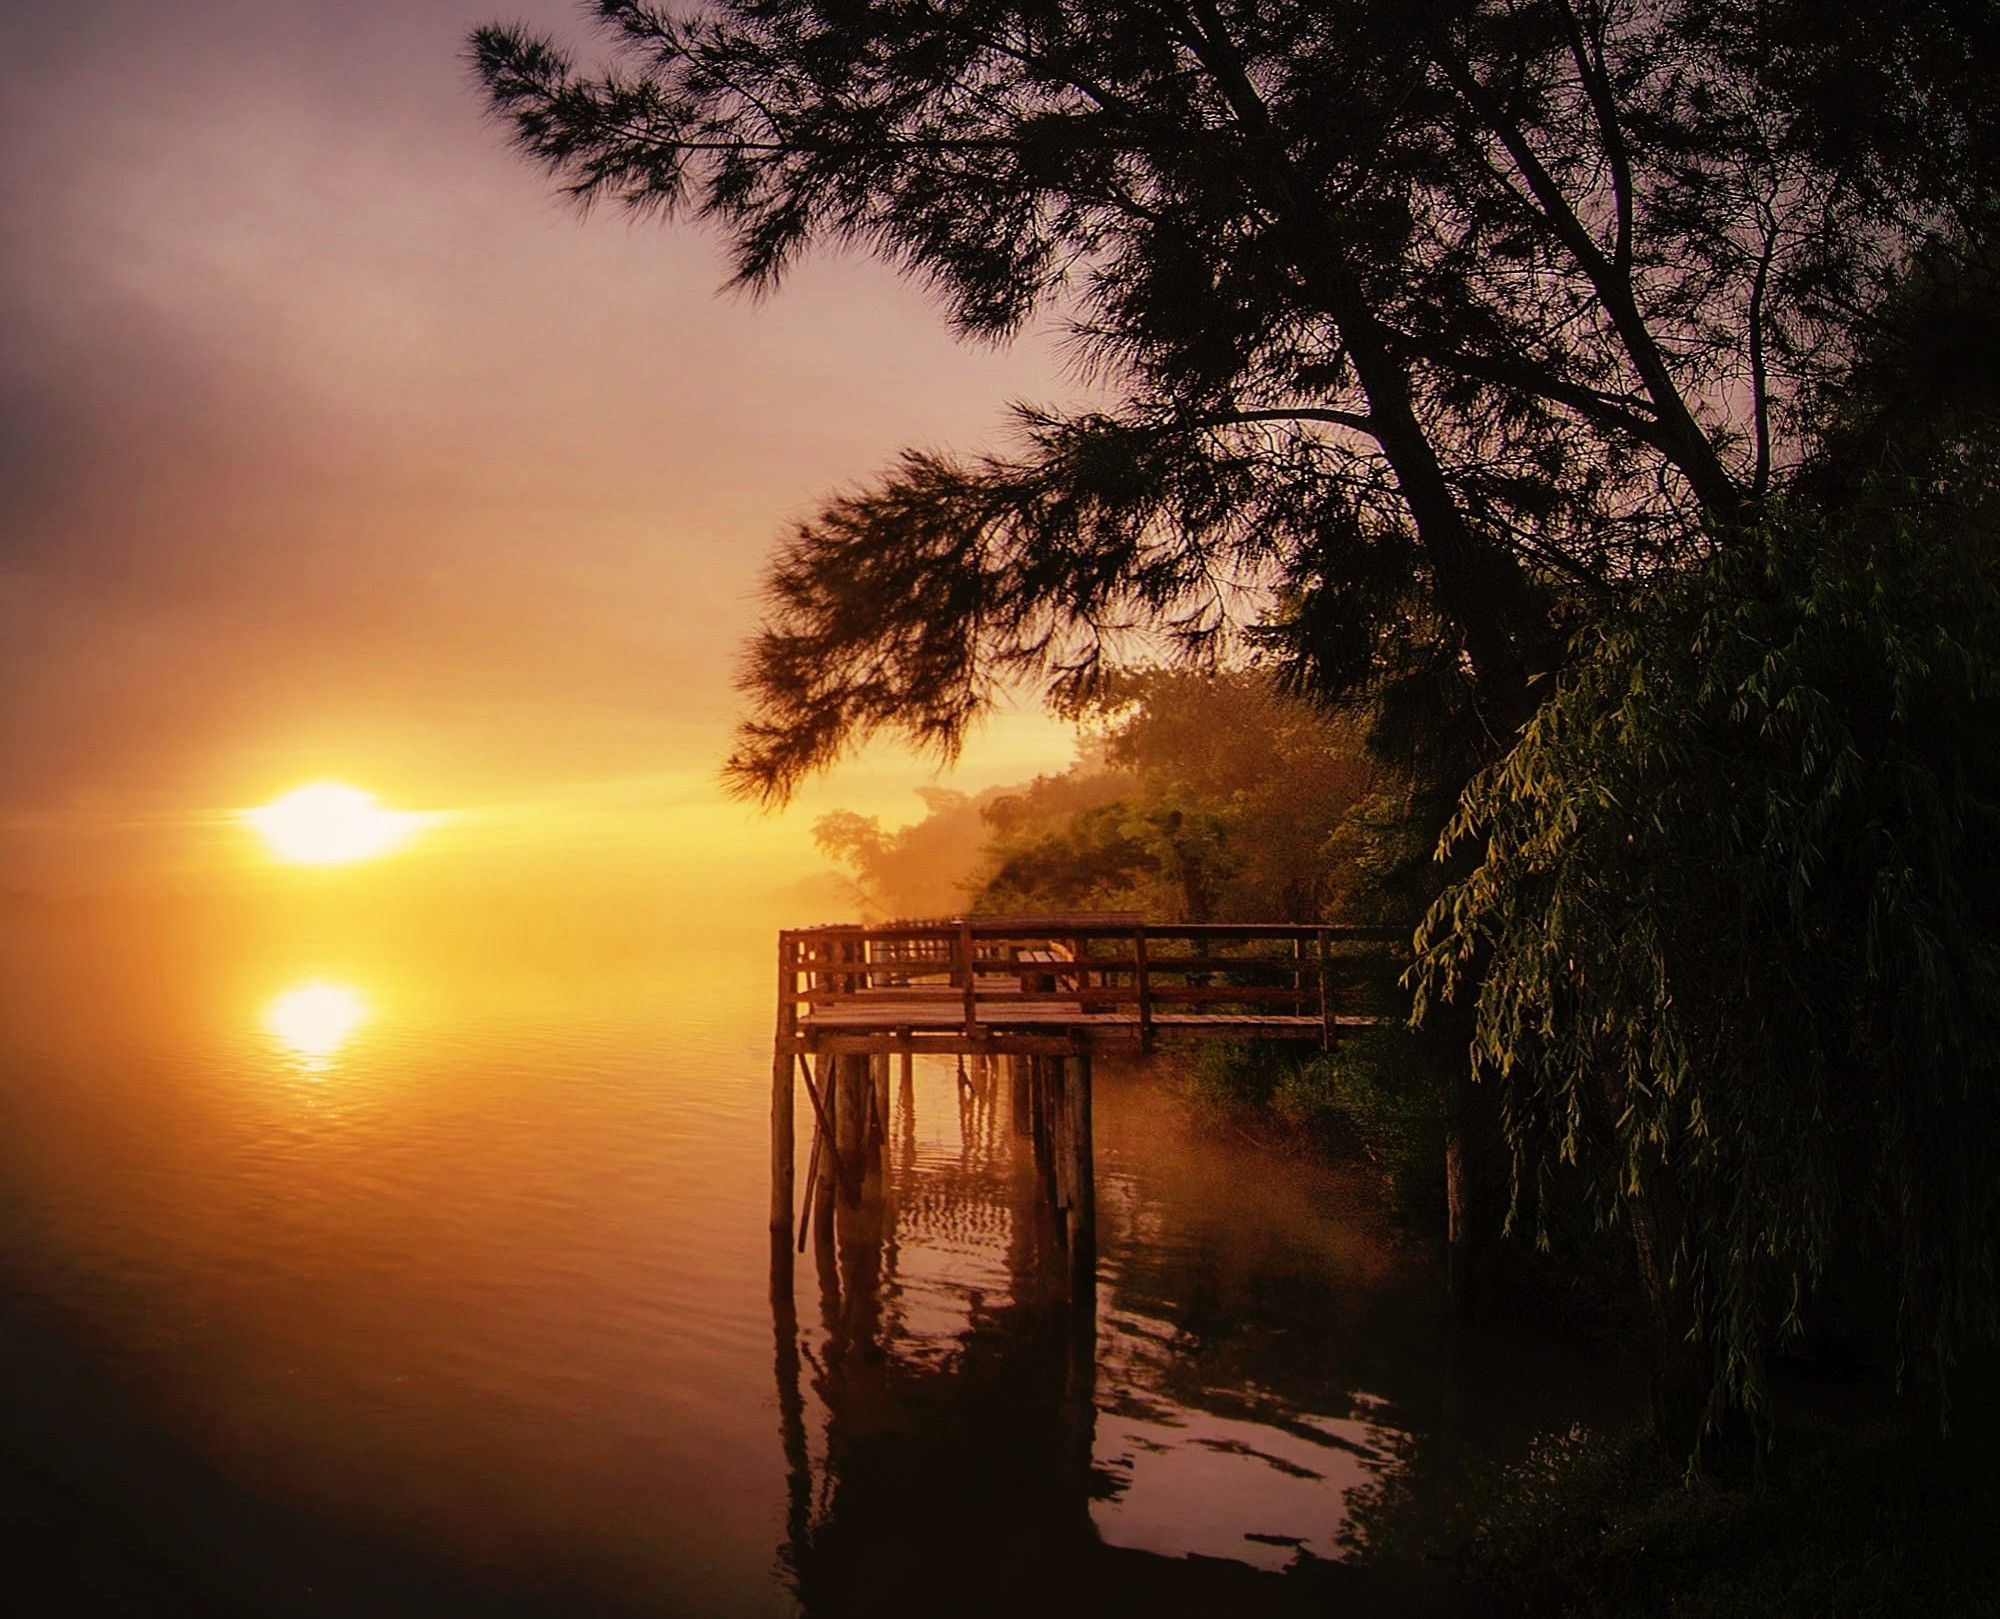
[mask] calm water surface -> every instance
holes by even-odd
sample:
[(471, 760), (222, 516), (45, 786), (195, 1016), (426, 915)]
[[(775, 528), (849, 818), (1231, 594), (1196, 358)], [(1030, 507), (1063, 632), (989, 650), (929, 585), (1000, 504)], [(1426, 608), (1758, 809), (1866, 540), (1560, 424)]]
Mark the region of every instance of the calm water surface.
[[(1189, 1570), (1276, 1591), (1245, 1571), (1359, 1569), (1342, 1611), (1424, 1611), (1468, 1461), (1509, 1452), (1576, 1411), (1575, 1373), (1544, 1344), (1453, 1336), (1438, 1316), (1432, 1256), (1392, 1240), (1366, 1177), (1283, 1159), (1178, 1102), (1170, 1073), (1100, 1065), (1096, 1101), (1101, 1251), (1094, 1331), (1080, 1331), (1039, 1241), (1031, 1175), (1002, 1084), (966, 1087), (947, 1063), (924, 1060), (893, 1100), (881, 1245), (825, 1285), (809, 1250), (790, 1301), (773, 1296), (765, 1228), (772, 931), (759, 924), (584, 967), (564, 951), (243, 947), (40, 925), (13, 928), (0, 975), (0, 1258), (20, 1313), (75, 1375), (115, 1390), (115, 1418), (78, 1389), (14, 1389), (88, 1472), (113, 1506), (146, 1515), (245, 1611), (776, 1614), (1005, 1608), (1034, 1599), (1035, 1581), (1196, 1595)], [(187, 1569), (150, 1551), (142, 1575), (169, 1589)]]

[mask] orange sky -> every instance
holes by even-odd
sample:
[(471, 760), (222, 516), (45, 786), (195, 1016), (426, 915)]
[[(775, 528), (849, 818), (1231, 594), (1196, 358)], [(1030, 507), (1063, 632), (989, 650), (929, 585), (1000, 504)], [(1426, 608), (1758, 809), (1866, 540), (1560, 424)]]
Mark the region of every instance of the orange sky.
[[(0, 489), (0, 889), (192, 881), (230, 865), (242, 836), (222, 813), (313, 777), (348, 778), (410, 808), (460, 808), (487, 843), (552, 853), (571, 841), (695, 848), (800, 862), (812, 814), (830, 804), (898, 808), (927, 770), (886, 752), (841, 773), (775, 826), (719, 799), (714, 772), (728, 746), (734, 649), (753, 623), (757, 568), (779, 530), (829, 488), (864, 478), (904, 444), (992, 445), (1006, 400), (1072, 394), (1046, 338), (997, 353), (956, 345), (923, 295), (865, 261), (818, 261), (770, 303), (716, 295), (725, 270), (710, 239), (605, 213), (580, 222), (485, 122), (459, 53), (470, 26), (522, 17), (581, 38), (580, 7), (459, 0), (18, 1), (0, 9), (0, 191), (9, 225), (0, 253)], [(965, 785), (1018, 778), (1061, 760), (1057, 730), (1030, 715), (998, 727), (960, 775)]]

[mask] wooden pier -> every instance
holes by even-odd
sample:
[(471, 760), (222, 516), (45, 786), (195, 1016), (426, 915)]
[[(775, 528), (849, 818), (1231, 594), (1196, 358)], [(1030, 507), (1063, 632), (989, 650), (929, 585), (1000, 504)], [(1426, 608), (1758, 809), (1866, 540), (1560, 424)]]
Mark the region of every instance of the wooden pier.
[[(1275, 924), (1148, 925), (1134, 916), (1097, 916), (977, 917), (880, 925), (828, 925), (780, 933), (773, 1065), (771, 1225), (774, 1259), (804, 1245), (811, 1226), (829, 1231), (836, 1203), (858, 1204), (869, 1180), (879, 1180), (880, 1148), (887, 1129), (890, 1059), (899, 1059), (906, 1084), (914, 1056), (928, 1054), (1007, 1064), (1075, 1273), (1094, 1250), (1094, 1176), (1090, 1116), (1091, 1060), (1100, 1051), (1147, 1051), (1161, 1037), (1279, 1040), (1324, 1045), (1380, 1021), (1364, 1009), (1368, 980), (1396, 935), (1383, 929)], [(802, 1211), (795, 1196), (795, 1105), (803, 1088), (814, 1122)]]

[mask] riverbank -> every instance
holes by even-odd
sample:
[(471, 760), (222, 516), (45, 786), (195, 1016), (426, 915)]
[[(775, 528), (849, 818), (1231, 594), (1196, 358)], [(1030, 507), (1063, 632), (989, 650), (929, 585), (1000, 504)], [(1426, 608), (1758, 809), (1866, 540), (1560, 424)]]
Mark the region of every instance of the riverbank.
[(1549, 1444), (1514, 1476), (1480, 1526), (1467, 1569), (1489, 1619), (1809, 1619), (1837, 1615), (1841, 1619), (1989, 1619), (2000, 1612), (2000, 1481), (1989, 1436), (1940, 1442), (1879, 1409), (1869, 1410), (1820, 1390), (1809, 1409), (1792, 1411), (1761, 1477), (1731, 1485), (1687, 1481), (1682, 1469), (1644, 1439)]
[[(1622, 1427), (1583, 1424), (1543, 1435), (1518, 1462), (1476, 1461), (1463, 1480), (1464, 1497), (1427, 1554), (1455, 1572), (1467, 1613), (1486, 1619), (1822, 1619), (1993, 1619), (2000, 1611), (2000, 1399), (1989, 1392), (1992, 1370), (1963, 1372), (1949, 1439), (1892, 1398), (1885, 1373), (1848, 1365), (1831, 1371), (1792, 1368), (1774, 1381), (1775, 1443), (1760, 1466), (1729, 1482), (1690, 1478), (1684, 1460), (1666, 1455), (1637, 1420)], [(1239, 1051), (1187, 1068), (1186, 1091), (1222, 1125), (1279, 1153), (1314, 1159), (1366, 1158), (1384, 1181), (1384, 1201), (1413, 1245), (1436, 1244), (1431, 1209), (1442, 1190), (1421, 1168), (1434, 1145), (1423, 1108), (1398, 1102), (1364, 1061), (1297, 1067)], [(1640, 1309), (1602, 1253), (1565, 1263), (1512, 1251), (1490, 1281), (1484, 1315), (1532, 1323), (1581, 1351), (1616, 1360), (1621, 1329), (1635, 1327)], [(1636, 1411), (1644, 1374), (1630, 1365)]]

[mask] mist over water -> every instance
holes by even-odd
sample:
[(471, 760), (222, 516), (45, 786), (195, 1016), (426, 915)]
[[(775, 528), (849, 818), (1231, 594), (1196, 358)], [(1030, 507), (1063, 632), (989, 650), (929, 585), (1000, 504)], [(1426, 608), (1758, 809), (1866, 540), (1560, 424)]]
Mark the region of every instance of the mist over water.
[[(440, 1583), (542, 1612), (833, 1613), (876, 1599), (917, 1612), (984, 1556), (968, 1589), (1004, 1589), (1026, 1554), (1218, 1559), (1269, 1572), (1309, 1561), (1394, 1562), (1453, 1514), (1459, 1457), (1510, 1447), (1577, 1397), (1535, 1345), (1453, 1339), (1441, 1321), (1431, 1257), (1394, 1239), (1366, 1176), (1275, 1155), (1180, 1101), (1167, 1065), (1099, 1065), (1096, 1108), (1101, 1237), (1094, 1364), (1034, 1248), (1032, 1172), (1000, 1086), (925, 1059), (892, 1105), (883, 1247), (829, 1308), (802, 1258), (792, 1310), (773, 1309), (765, 1229), (773, 917), (742, 915), (586, 956), (563, 934), (497, 929), (482, 941), (380, 941), (335, 928), (288, 944), (259, 935), (16, 919), (0, 949), (0, 1263), (21, 1319), (119, 1397), (92, 1468), (108, 1499), (202, 1541), (215, 1589), (321, 1594), (317, 1611), (338, 1611), (357, 1560), (370, 1566), (369, 1611), (436, 1612)], [(250, 1500), (286, 1525), (279, 1562), (244, 1547), (232, 1512)], [(214, 1483), (211, 1496), (168, 1487), (183, 1467)]]

